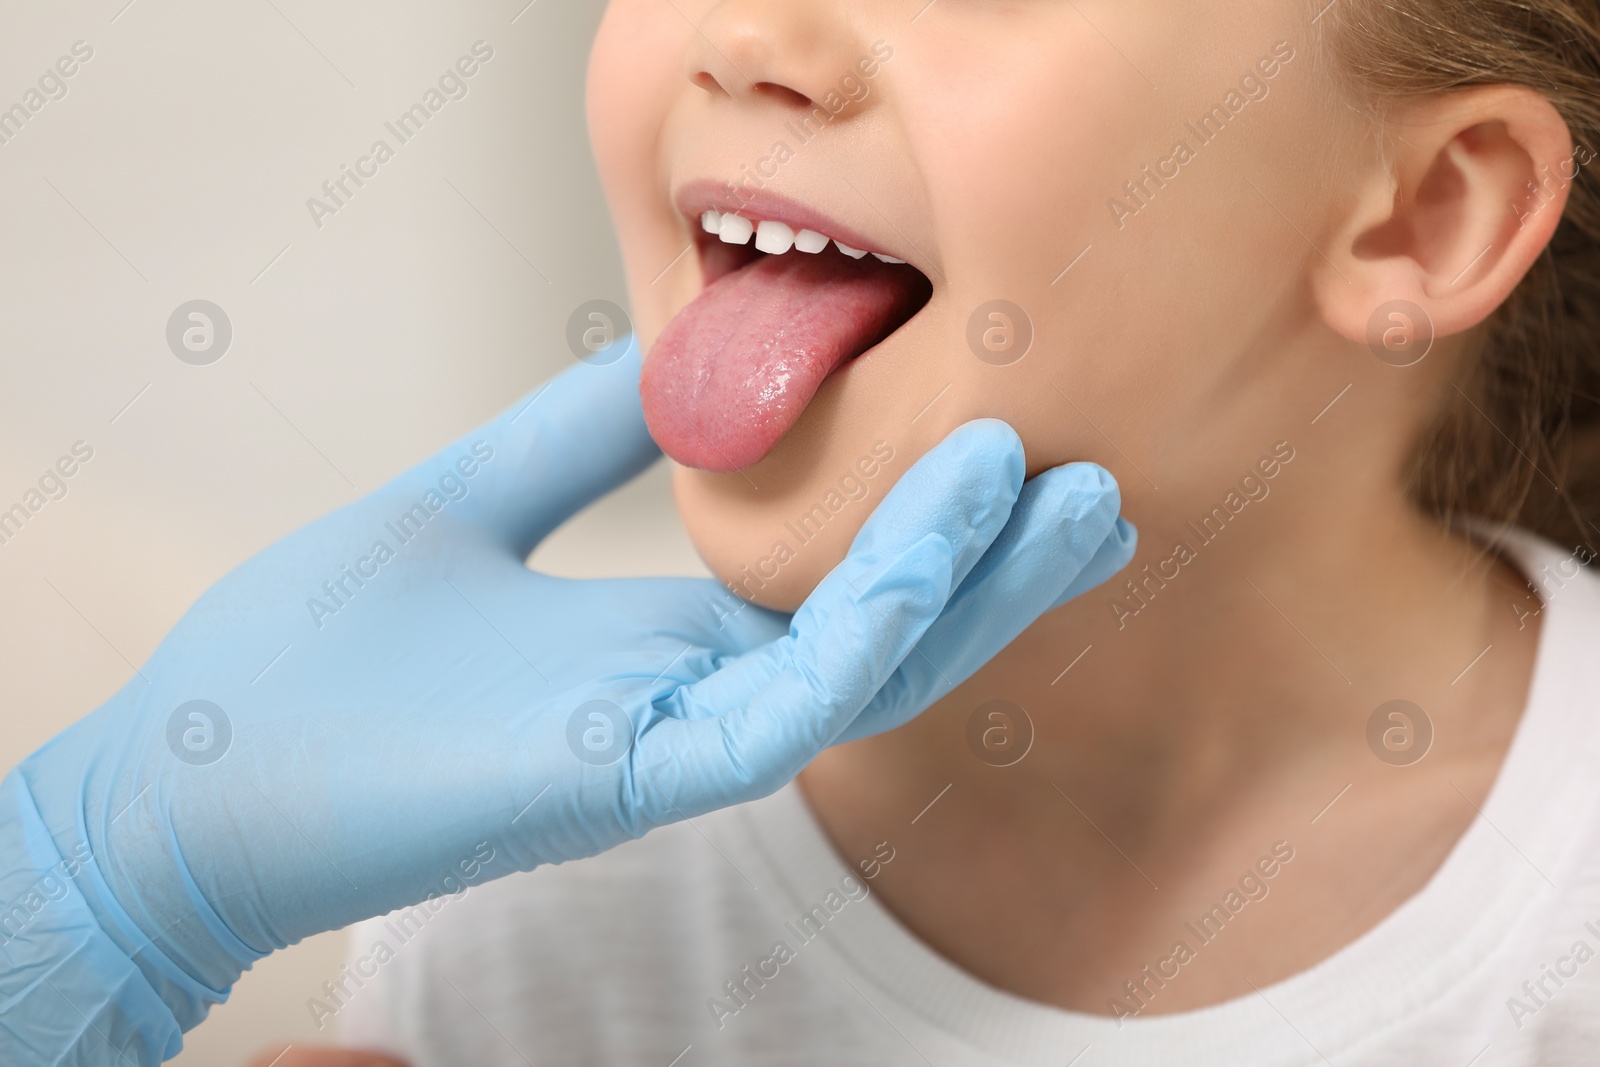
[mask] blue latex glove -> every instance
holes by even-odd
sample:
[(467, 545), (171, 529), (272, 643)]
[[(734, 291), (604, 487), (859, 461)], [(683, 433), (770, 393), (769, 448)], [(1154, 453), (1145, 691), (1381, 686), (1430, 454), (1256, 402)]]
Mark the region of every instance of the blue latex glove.
[(1134, 549), (1111, 476), (1087, 463), (1056, 469), (1023, 484), (1023, 449), (1011, 429), (993, 420), (966, 425), (912, 467), (870, 518), (847, 557), (791, 619), (747, 605), (710, 580), (561, 580), (529, 571), (522, 561), (547, 532), (657, 458), (638, 408), (636, 351), (611, 366), (578, 365), (498, 419), (382, 488), (268, 548), (208, 589), (125, 689), (0, 781), (0, 1022), (0, 1064), (156, 1064), (259, 957), (306, 937), (520, 870), (595, 854), (655, 827), (774, 792), (831, 742), (900, 725), (968, 676), (1049, 607), (1120, 570)]

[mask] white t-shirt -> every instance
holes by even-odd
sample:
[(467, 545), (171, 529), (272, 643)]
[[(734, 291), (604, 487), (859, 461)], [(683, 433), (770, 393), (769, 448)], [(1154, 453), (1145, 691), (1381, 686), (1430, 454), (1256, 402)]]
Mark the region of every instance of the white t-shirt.
[(349, 967), (333, 997), (320, 997), (349, 1045), (391, 1052), (419, 1067), (838, 1065), (925, 1067), (1183, 1065), (1446, 1065), (1450, 1067), (1600, 1064), (1600, 578), (1548, 543), (1517, 537), (1507, 546), (1547, 602), (1529, 702), (1499, 776), (1476, 819), (1426, 886), (1366, 934), (1311, 968), (1252, 994), (1200, 1010), (1119, 1020), (1040, 1005), (985, 985), (917, 941), (869, 892), (872, 883), (838, 858), (793, 785), (761, 801), (654, 832), (599, 857), (477, 886), (406, 928), (390, 917), (354, 926)]

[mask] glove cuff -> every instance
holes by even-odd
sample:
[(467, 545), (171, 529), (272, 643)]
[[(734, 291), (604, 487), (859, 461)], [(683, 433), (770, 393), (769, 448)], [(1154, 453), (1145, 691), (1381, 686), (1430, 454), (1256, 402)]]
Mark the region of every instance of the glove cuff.
[(7, 1022), (0, 1029), (0, 1063), (157, 1064), (176, 1055), (182, 1045), (182, 1025), (143, 971), (104, 930), (77, 880), (93, 860), (86, 845), (63, 858), (19, 769), (0, 780), (0, 999)]

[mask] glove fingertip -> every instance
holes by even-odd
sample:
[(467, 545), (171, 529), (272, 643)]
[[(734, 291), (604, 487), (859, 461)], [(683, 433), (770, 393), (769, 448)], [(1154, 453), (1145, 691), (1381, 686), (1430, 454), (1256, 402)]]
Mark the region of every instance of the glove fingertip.
[(1094, 555), (1072, 579), (1062, 593), (1047, 610), (1054, 610), (1109, 580), (1129, 565), (1137, 550), (1138, 532), (1135, 526), (1119, 516)]
[(995, 418), (982, 418), (963, 423), (945, 440), (965, 444), (974, 451), (981, 451), (1000, 467), (1013, 497), (1019, 492), (1026, 475), (1026, 455), (1025, 446), (1016, 430), (1008, 422)]
[(1124, 548), (1124, 565), (1131, 560), (1137, 549), (1139, 535), (1136, 526), (1124, 518), (1118, 516), (1111, 535)]

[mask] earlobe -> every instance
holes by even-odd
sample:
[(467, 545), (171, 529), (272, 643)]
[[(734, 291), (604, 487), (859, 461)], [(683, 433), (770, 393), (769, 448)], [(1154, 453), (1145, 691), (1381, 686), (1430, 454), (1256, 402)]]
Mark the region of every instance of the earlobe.
[(1473, 88), (1402, 105), (1390, 115), (1385, 150), (1352, 172), (1353, 204), (1314, 268), (1312, 287), (1324, 322), (1349, 340), (1368, 344), (1375, 314), (1401, 300), (1419, 306), (1433, 335), (1445, 336), (1474, 328), (1504, 302), (1547, 245), (1558, 224), (1580, 161), (1575, 157), (1570, 132), (1554, 106), (1539, 93), (1523, 87), (1501, 85)]

